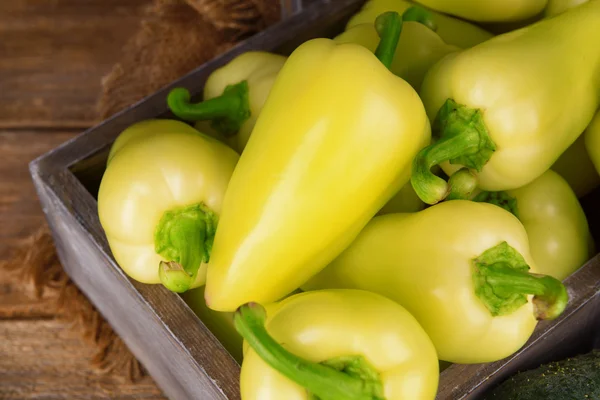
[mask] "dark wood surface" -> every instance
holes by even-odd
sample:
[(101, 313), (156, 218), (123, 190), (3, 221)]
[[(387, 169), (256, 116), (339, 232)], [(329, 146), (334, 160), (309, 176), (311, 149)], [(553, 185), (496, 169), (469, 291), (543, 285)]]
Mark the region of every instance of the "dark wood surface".
[[(96, 122), (95, 105), (103, 77), (120, 57), (121, 47), (137, 28), (143, 9), (150, 0), (0, 0), (0, 260), (9, 256), (10, 248), (34, 232), (43, 221), (42, 212), (26, 166), (32, 159), (62, 143)], [(44, 299), (36, 300), (28, 288), (18, 285), (14, 276), (0, 272), (0, 399), (121, 399), (134, 398), (153, 399), (164, 398), (150, 377), (136, 384), (129, 384), (122, 376), (103, 377), (97, 375), (87, 366), (95, 351), (54, 314), (50, 305), (54, 293), (47, 293)]]

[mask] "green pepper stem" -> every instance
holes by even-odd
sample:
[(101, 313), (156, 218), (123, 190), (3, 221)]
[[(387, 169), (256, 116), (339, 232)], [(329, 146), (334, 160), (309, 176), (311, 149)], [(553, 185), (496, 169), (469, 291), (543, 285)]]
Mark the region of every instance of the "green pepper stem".
[(534, 295), (533, 303), (535, 308), (534, 314), (538, 320), (552, 320), (558, 317), (564, 310), (568, 302), (568, 294), (564, 285), (558, 280), (550, 276), (534, 274), (515, 270), (504, 263), (499, 263), (486, 266), (479, 266), (485, 270), (483, 273), (496, 294), (503, 297), (507, 297), (513, 294)]
[(534, 313), (537, 319), (552, 320), (559, 316), (564, 310), (568, 302), (568, 294), (564, 285), (558, 280), (550, 276), (533, 274), (528, 272), (530, 268), (521, 254), (506, 242), (502, 242), (496, 246), (490, 248), (473, 260), (473, 281), (476, 296), (480, 299), (493, 316), (509, 315), (527, 302), (527, 295), (533, 295)]
[(433, 31), (437, 31), (437, 26), (433, 18), (432, 13), (422, 7), (416, 6), (410, 6), (402, 15), (403, 22), (407, 22), (411, 21), (420, 23), (424, 25)]
[(159, 266), (159, 276), (162, 284), (171, 291), (182, 293), (190, 289), (196, 280), (201, 264), (208, 261), (211, 243), (214, 235), (214, 214), (200, 205), (193, 205), (184, 208), (166, 211), (157, 227), (155, 234), (155, 251), (168, 261), (162, 261)]
[(192, 122), (203, 120), (212, 120), (214, 128), (224, 135), (229, 136), (236, 134), (240, 129), (242, 124), (250, 117), (250, 108), (248, 94), (248, 84), (246, 80), (242, 82), (228, 86), (220, 96), (209, 99), (199, 103), (190, 103), (191, 96), (188, 90), (180, 87), (172, 89), (169, 93), (167, 99), (167, 103), (171, 111), (178, 117), (184, 120)]
[(356, 376), (352, 376), (331, 366), (308, 361), (293, 354), (286, 350), (270, 336), (265, 327), (266, 315), (265, 309), (258, 303), (249, 303), (238, 308), (234, 316), (234, 323), (237, 330), (255, 352), (270, 366), (280, 373), (309, 391), (312, 395), (316, 396), (321, 400), (383, 400), (381, 382), (369, 382)]
[(449, 179), (448, 184), (450, 188), (450, 192), (446, 198), (446, 200), (470, 200), (472, 193), (477, 189), (477, 179), (473, 173), (467, 168), (463, 168), (453, 174)]
[(460, 188), (453, 189), (451, 186), (454, 181), (458, 181), (458, 177), (448, 182), (434, 175), (431, 170), (432, 167), (446, 161), (480, 171), (490, 158), (496, 148), (487, 131), (481, 112), (456, 103), (452, 99), (448, 99), (439, 111), (433, 126), (433, 132), (438, 134), (439, 140), (421, 150), (413, 160), (413, 169), (411, 177), (411, 183), (418, 196), (427, 204), (435, 204), (443, 200), (452, 192), (464, 199), (468, 194), (458, 192)]
[[(413, 171), (411, 177), (411, 183), (418, 196), (427, 204), (435, 204), (445, 199), (452, 191), (450, 184), (443, 179), (433, 174), (431, 168), (440, 163), (448, 160), (456, 158), (466, 153), (475, 152), (479, 146), (479, 135), (472, 130), (468, 130), (459, 135), (438, 140), (436, 143), (422, 149), (416, 156), (413, 161)], [(461, 195), (455, 188), (453, 195), (463, 197), (467, 194)]]
[(401, 33), (403, 24), (402, 17), (397, 12), (389, 11), (378, 16), (375, 22), (375, 28), (381, 40), (375, 52), (376, 57), (380, 60), (385, 67), (389, 69), (392, 64)]

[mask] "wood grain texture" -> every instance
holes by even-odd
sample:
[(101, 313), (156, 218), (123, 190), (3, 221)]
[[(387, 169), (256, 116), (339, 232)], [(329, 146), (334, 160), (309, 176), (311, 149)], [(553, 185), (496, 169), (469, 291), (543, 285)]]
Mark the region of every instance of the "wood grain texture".
[(0, 128), (25, 127), (90, 127), (96, 120), (95, 106), (101, 85), (101, 79), (121, 56), (121, 47), (139, 26), (140, 17), (149, 0), (0, 0)]
[(60, 130), (52, 130), (22, 131), (0, 131), (0, 222), (0, 260), (8, 256), (8, 249), (15, 245), (21, 240), (35, 231), (44, 221), (39, 201), (36, 195), (28, 169), (28, 163), (35, 158), (64, 142), (76, 135), (80, 131)]
[(159, 399), (164, 398), (149, 377), (134, 385), (127, 384), (123, 378), (116, 376), (99, 377), (93, 374), (87, 366), (86, 359), (93, 355), (93, 349), (82, 344), (80, 338), (59, 321), (50, 319), (46, 320), (22, 320), (0, 321), (0, 385), (0, 399)]

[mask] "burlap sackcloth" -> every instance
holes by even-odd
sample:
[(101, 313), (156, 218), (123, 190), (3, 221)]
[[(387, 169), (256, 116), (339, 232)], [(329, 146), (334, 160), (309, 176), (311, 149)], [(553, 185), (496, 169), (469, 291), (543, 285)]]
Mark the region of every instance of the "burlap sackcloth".
[[(124, 46), (122, 59), (102, 81), (102, 91), (98, 104), (98, 119), (102, 120), (130, 105), (185, 74), (249, 36), (278, 21), (280, 17), (280, 0), (155, 0), (144, 12), (140, 28)], [(33, 285), (35, 297), (42, 299), (47, 292), (53, 292), (55, 296), (49, 296), (50, 306), (58, 317), (63, 319), (97, 350), (90, 362), (93, 369), (100, 374), (116, 374), (134, 382), (144, 376), (145, 372), (139, 363), (101, 315), (68, 277), (59, 262), (48, 226), (44, 225), (14, 250), (10, 259), (1, 263), (0, 268), (6, 269), (25, 285)]]

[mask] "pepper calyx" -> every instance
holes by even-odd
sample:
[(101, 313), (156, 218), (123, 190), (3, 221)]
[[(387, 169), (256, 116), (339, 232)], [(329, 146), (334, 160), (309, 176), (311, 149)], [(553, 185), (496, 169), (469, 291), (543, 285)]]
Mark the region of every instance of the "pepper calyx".
[(550, 276), (528, 273), (530, 268), (520, 253), (506, 242), (502, 242), (498, 245), (487, 250), (479, 256), (472, 260), (473, 270), (472, 278), (476, 295), (493, 316), (509, 315), (528, 302), (527, 295), (533, 295), (534, 314), (537, 319), (551, 320), (557, 318), (564, 310), (568, 302), (568, 294), (564, 285), (558, 280)]
[(217, 217), (209, 208), (202, 204), (195, 204), (184, 207), (177, 208), (164, 212), (155, 231), (154, 238), (155, 252), (165, 259), (158, 265), (161, 283), (170, 290), (179, 293), (189, 290), (195, 281), (201, 264), (209, 261), (212, 243), (216, 229)]
[(283, 375), (307, 390), (312, 399), (325, 400), (385, 400), (383, 393), (383, 387), (378, 372), (361, 356), (342, 357), (318, 363), (307, 360), (295, 355), (288, 351), (270, 336), (265, 327), (266, 317), (266, 310), (258, 303), (248, 303), (238, 308), (234, 315), (234, 324), (236, 329), (263, 361)]

